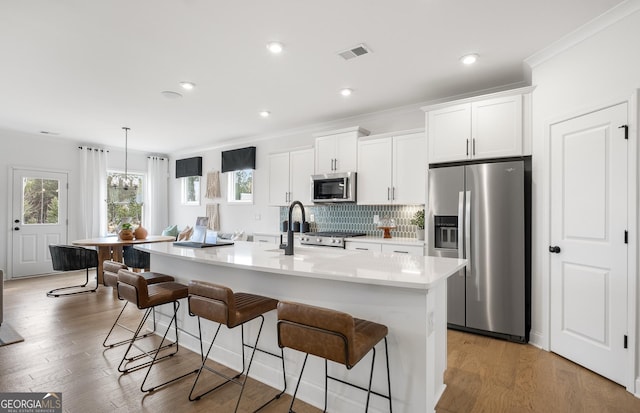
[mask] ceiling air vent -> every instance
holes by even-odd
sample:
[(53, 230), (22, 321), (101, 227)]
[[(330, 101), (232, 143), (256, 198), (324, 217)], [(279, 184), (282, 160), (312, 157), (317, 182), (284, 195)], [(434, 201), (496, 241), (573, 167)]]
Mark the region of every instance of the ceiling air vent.
[(338, 53), (343, 59), (348, 60), (364, 55), (372, 52), (365, 44), (361, 44), (339, 52)]

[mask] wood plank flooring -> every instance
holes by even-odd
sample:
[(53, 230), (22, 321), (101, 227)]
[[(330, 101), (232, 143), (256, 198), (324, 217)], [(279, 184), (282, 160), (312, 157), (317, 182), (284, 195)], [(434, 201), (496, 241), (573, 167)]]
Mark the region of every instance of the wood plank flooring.
[[(84, 276), (80, 272), (11, 281), (5, 282), (4, 300), (5, 320), (26, 340), (0, 348), (0, 392), (62, 391), (63, 409), (68, 412), (233, 412), (239, 387), (228, 385), (196, 402), (189, 402), (187, 397), (193, 381), (193, 376), (146, 395), (138, 390), (145, 370), (121, 376), (116, 370), (124, 348), (104, 349), (101, 344), (107, 331), (122, 306), (109, 288), (100, 287), (97, 293), (48, 299), (44, 293), (50, 289), (76, 283)], [(610, 412), (623, 413), (640, 412), (640, 401), (621, 387), (558, 356), (527, 345), (521, 345), (458, 332), (449, 331), (449, 367), (444, 378), (448, 386), (437, 407), (437, 413), (504, 412)], [(199, 355), (182, 348), (179, 353), (171, 359), (158, 365), (157, 373), (161, 376), (191, 370), (199, 365)], [(256, 381), (250, 381), (239, 411), (251, 411), (278, 392)], [(266, 413), (287, 411), (291, 396), (286, 395), (261, 411)], [(296, 402), (296, 412), (313, 413), (321, 411), (302, 402)], [(205, 385), (214, 384), (215, 377), (209, 377)], [(130, 322), (135, 323), (134, 310)]]

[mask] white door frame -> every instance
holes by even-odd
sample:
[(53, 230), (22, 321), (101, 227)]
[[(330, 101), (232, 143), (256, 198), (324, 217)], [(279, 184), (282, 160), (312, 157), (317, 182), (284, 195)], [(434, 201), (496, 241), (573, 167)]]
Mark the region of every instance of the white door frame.
[(628, 157), (628, 214), (627, 218), (629, 234), (628, 238), (627, 279), (628, 284), (627, 293), (628, 306), (627, 313), (628, 358), (625, 385), (628, 391), (640, 397), (640, 377), (636, 377), (636, 365), (638, 357), (638, 350), (636, 340), (637, 323), (638, 277), (637, 271), (638, 247), (638, 188), (638, 161), (640, 157), (638, 142), (639, 136), (638, 125), (640, 118), (639, 108), (640, 94), (640, 89), (633, 92), (632, 96), (627, 96), (593, 107), (585, 108), (544, 123), (544, 163), (545, 167), (544, 188), (544, 201), (539, 204), (543, 209), (543, 226), (545, 235), (541, 235), (541, 239), (537, 246), (541, 255), (540, 267), (542, 280), (541, 303), (543, 311), (543, 325), (544, 335), (538, 343), (546, 350), (550, 350), (551, 320), (550, 279), (551, 263), (547, 247), (551, 244), (551, 199), (550, 195), (551, 181), (551, 161), (550, 157), (551, 137), (551, 129), (553, 125), (585, 114), (622, 103), (628, 103), (628, 124), (629, 128)]
[[(10, 229), (13, 227), (13, 220), (12, 216), (13, 210), (13, 195), (14, 191), (13, 178), (16, 170), (30, 170), (42, 172), (48, 172), (66, 174), (68, 178), (66, 183), (69, 183), (70, 171), (51, 168), (46, 168), (18, 165), (9, 165), (9, 172), (7, 175), (7, 214), (6, 218), (9, 222), (7, 234), (7, 264), (8, 280), (13, 279), (13, 230)], [(69, 219), (69, 190), (66, 191), (67, 197), (67, 219)], [(66, 225), (66, 233), (67, 241), (69, 238), (69, 225)]]

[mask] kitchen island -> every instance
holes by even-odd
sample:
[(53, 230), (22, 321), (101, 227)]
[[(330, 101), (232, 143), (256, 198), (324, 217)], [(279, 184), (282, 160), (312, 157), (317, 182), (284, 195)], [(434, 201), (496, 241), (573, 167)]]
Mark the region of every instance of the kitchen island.
[[(174, 276), (178, 282), (187, 283), (194, 279), (222, 284), (235, 290), (265, 295), (281, 300), (296, 301), (346, 312), (356, 317), (387, 325), (389, 329), (388, 337), (393, 405), (395, 412), (432, 412), (444, 389), (443, 374), (446, 367), (446, 279), (466, 265), (465, 260), (395, 254), (350, 251), (336, 248), (296, 247), (293, 256), (285, 256), (281, 250), (264, 243), (237, 242), (231, 246), (197, 249), (178, 247), (168, 243), (143, 245), (135, 247), (151, 253), (151, 270)], [(324, 378), (324, 362), (313, 356), (308, 362), (298, 396), (316, 406), (323, 406)], [(329, 386), (329, 411), (363, 411), (366, 394), (333, 381)], [(212, 354), (214, 359), (237, 370), (241, 370), (240, 333), (233, 330), (216, 339), (217, 345)], [(279, 363), (270, 357), (257, 353), (250, 376), (277, 388), (283, 387)], [(366, 386), (370, 363), (370, 355), (349, 372), (343, 366), (329, 363), (330, 374), (350, 380)], [(286, 348), (285, 353), (288, 384), (287, 392), (292, 394), (304, 355)], [(259, 346), (277, 352), (276, 313), (266, 314), (266, 321)], [(378, 352), (374, 374), (373, 390), (386, 392), (386, 377), (383, 353)], [(186, 331), (197, 334), (197, 321), (188, 316), (186, 303), (180, 308), (179, 323)], [(387, 401), (372, 395), (370, 411), (388, 412)], [(193, 351), (199, 351), (199, 343), (187, 334), (179, 340)], [(252, 326), (245, 329), (253, 340), (256, 329)]]

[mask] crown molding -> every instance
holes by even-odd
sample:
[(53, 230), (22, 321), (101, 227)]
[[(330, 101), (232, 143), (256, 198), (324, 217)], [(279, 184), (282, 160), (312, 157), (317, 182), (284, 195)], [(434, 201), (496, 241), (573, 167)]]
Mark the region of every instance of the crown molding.
[(524, 61), (529, 67), (534, 68), (543, 63), (609, 27), (626, 17), (640, 10), (640, 0), (627, 0), (612, 8), (555, 42), (525, 59)]

